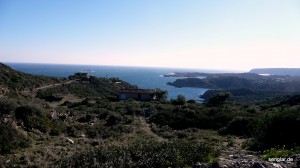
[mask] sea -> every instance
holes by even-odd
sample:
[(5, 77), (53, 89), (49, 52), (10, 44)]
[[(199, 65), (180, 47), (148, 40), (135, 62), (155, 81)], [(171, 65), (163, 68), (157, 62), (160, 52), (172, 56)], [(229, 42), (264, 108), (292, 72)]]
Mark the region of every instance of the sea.
[(67, 77), (77, 72), (88, 72), (92, 75), (98, 77), (115, 77), (130, 83), (136, 85), (140, 88), (145, 89), (154, 89), (158, 88), (168, 91), (168, 99), (175, 99), (181, 94), (185, 96), (187, 100), (193, 99), (200, 102), (204, 100), (198, 97), (208, 90), (205, 88), (189, 88), (191, 87), (177, 88), (166, 84), (169, 82), (174, 82), (179, 77), (164, 77), (163, 75), (172, 73), (177, 72), (202, 72), (211, 73), (222, 72), (220, 71), (193, 69), (167, 68), (160, 68), (138, 67), (115, 66), (81, 65), (75, 65), (53, 64), (12, 63), (5, 63), (14, 69), (23, 72), (30, 74), (37, 75), (41, 75), (57, 77)]

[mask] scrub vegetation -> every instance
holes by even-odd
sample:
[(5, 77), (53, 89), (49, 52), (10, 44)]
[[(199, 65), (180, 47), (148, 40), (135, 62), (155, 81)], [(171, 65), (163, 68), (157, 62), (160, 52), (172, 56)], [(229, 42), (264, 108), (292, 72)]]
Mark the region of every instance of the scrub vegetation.
[[(72, 77), (68, 79), (61, 79), (33, 76), (17, 72), (2, 64), (0, 70), (8, 74), (16, 74), (21, 76), (15, 79), (9, 78), (1, 74), (0, 85), (2, 90), (0, 98), (0, 165), (7, 167), (19, 166), (56, 167), (191, 167), (199, 165), (211, 167), (221, 164), (230, 164), (221, 159), (230, 155), (230, 152), (237, 152), (248, 151), (254, 153), (255, 157), (262, 162), (270, 157), (292, 157), (299, 153), (300, 137), (297, 131), (300, 126), (300, 96), (296, 94), (284, 96), (258, 103), (252, 103), (240, 104), (231, 99), (231, 94), (227, 92), (217, 93), (208, 98), (202, 103), (191, 100), (186, 100), (183, 95), (179, 95), (176, 99), (166, 100), (167, 91), (158, 90), (158, 98), (154, 100), (145, 102), (130, 100), (118, 101), (117, 96), (118, 90), (124, 88), (137, 88), (128, 83), (115, 78), (96, 78)], [(44, 85), (59, 84), (41, 89), (35, 89)]]

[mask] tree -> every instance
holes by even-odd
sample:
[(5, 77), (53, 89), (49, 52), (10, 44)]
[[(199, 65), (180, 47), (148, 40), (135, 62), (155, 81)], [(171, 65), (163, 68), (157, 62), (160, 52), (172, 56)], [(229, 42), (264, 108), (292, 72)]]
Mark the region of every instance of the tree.
[(184, 95), (181, 94), (177, 96), (177, 99), (178, 105), (184, 105), (186, 103), (186, 99)]
[(208, 106), (220, 106), (222, 105), (227, 101), (231, 94), (228, 92), (220, 92), (222, 93), (218, 93), (213, 95), (204, 101), (204, 104)]
[(167, 99), (168, 91), (166, 90), (162, 90), (158, 88), (157, 88), (153, 94), (153, 96), (157, 99), (155, 100), (162, 101), (163, 101)]
[(186, 99), (184, 95), (181, 94), (177, 96), (177, 99), (171, 99), (172, 104), (177, 105), (182, 105), (186, 104)]

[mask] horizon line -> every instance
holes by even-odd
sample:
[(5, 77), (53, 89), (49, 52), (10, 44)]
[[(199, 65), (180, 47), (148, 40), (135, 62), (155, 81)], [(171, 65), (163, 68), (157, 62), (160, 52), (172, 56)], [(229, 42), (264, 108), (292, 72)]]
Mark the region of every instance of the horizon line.
[(5, 61), (1, 63), (16, 64), (36, 64), (53, 65), (65, 65), (82, 66), (103, 66), (120, 67), (128, 67), (145, 68), (153, 68), (170, 69), (187, 70), (195, 70), (200, 71), (198, 70), (213, 71), (220, 71), (228, 73), (242, 73), (251, 72), (249, 71), (253, 69), (257, 69), (258, 68), (253, 68), (249, 70), (228, 69), (203, 69), (199, 68), (179, 67), (165, 67), (151, 66), (147, 66), (129, 65), (113, 65), (95, 64), (87, 64), (69, 63), (58, 63), (40, 62), (23, 62)]

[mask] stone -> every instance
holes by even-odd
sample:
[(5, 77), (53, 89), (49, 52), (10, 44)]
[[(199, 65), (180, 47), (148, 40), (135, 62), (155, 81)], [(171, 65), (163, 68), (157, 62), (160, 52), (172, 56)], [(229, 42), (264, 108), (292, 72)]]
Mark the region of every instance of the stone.
[(271, 163), (271, 165), (275, 168), (283, 168), (280, 164), (276, 163)]
[(199, 162), (198, 162), (192, 167), (195, 168), (201, 168), (202, 166), (203, 165)]
[(265, 168), (265, 166), (264, 166), (260, 163), (259, 162), (255, 162), (252, 167), (253, 168)]
[(68, 142), (71, 142), (69, 143), (74, 144), (74, 140), (70, 139), (71, 138), (66, 138)]

